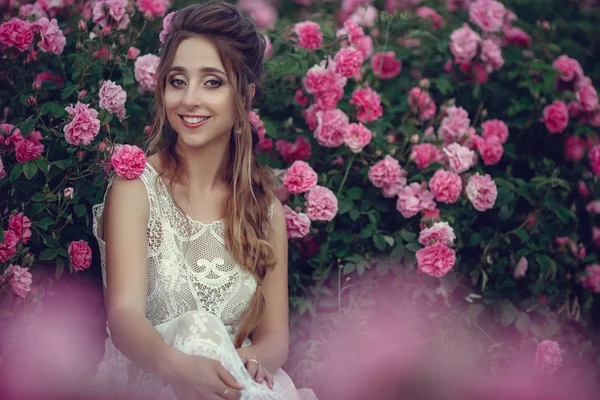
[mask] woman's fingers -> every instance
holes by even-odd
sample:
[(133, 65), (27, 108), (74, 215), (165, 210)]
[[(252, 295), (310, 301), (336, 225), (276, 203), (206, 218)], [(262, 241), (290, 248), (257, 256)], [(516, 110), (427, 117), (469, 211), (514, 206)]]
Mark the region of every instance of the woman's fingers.
[(218, 376), (224, 384), (230, 388), (229, 392), (230, 391), (234, 390), (236, 391), (243, 390), (244, 386), (238, 383), (234, 377), (219, 363), (217, 361), (216, 370)]
[(257, 373), (260, 368), (260, 365), (257, 359), (251, 358), (246, 362), (246, 367), (251, 378), (255, 379)]
[(272, 374), (271, 374), (267, 371), (265, 375), (265, 379), (269, 388), (273, 389), (274, 383), (274, 379)]

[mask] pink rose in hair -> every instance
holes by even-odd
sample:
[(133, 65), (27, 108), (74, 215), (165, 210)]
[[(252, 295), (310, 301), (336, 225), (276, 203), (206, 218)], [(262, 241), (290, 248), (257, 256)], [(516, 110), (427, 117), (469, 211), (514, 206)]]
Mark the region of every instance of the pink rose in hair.
[(4, 273), (0, 278), (0, 282), (4, 281), (7, 277), (13, 293), (18, 296), (24, 298), (28, 296), (32, 289), (32, 276), (28, 268), (23, 268), (18, 265), (14, 265), (10, 264), (7, 268)]
[(514, 279), (518, 279), (525, 276), (528, 268), (528, 262), (526, 258), (525, 257), (521, 257), (514, 269), (513, 274)]
[(420, 7), (416, 9), (415, 14), (421, 18), (429, 20), (431, 24), (432, 30), (438, 30), (444, 23), (443, 19), (436, 11), (431, 8), (427, 7)]
[(378, 94), (370, 88), (364, 88), (362, 89), (358, 89), (354, 91), (350, 100), (350, 103), (357, 106), (357, 117), (360, 122), (365, 123), (375, 121), (383, 115), (383, 111), (381, 105), (381, 100)]
[(456, 255), (455, 251), (446, 245), (441, 243), (438, 243), (433, 245), (424, 247), (416, 252), (417, 263), (417, 267), (419, 271), (428, 275), (439, 278), (446, 275), (452, 268), (456, 260)]
[(554, 341), (545, 340), (538, 344), (535, 355), (536, 365), (539, 371), (548, 375), (552, 374), (558, 370), (562, 363), (562, 352), (558, 343)]
[(488, 39), (482, 41), (480, 57), (486, 68), (487, 72), (497, 71), (504, 65), (504, 61), (500, 47), (493, 41)]
[(479, 154), (480, 154), (484, 164), (487, 166), (495, 165), (500, 161), (503, 155), (504, 151), (503, 144), (499, 143), (493, 139), (492, 140), (480, 139), (478, 142), (477, 147)]
[(475, 0), (469, 7), (469, 20), (480, 28), (485, 32), (496, 32), (500, 31), (503, 25), (506, 11), (504, 6), (502, 3), (492, 0)]
[(417, 112), (420, 121), (424, 121), (430, 119), (434, 117), (437, 110), (436, 104), (425, 90), (420, 87), (414, 87), (409, 91), (408, 98), (408, 102), (411, 109)]
[(140, 176), (144, 170), (146, 165), (146, 159), (143, 151), (139, 147), (125, 144), (116, 146), (113, 150), (110, 161), (113, 168), (118, 176), (131, 180)]
[(303, 161), (295, 161), (287, 170), (283, 178), (283, 184), (288, 192), (294, 194), (299, 194), (315, 187), (317, 183), (317, 173), (311, 168), (309, 164)]
[(307, 204), (306, 212), (309, 218), (313, 221), (330, 221), (334, 218), (338, 211), (338, 200), (334, 193), (328, 188), (320, 186), (316, 186), (308, 191), (306, 196)]
[(451, 106), (446, 111), (446, 115), (442, 120), (437, 134), (448, 143), (457, 141), (467, 134), (470, 124), (468, 112), (461, 107)]
[(23, 52), (28, 49), (33, 39), (33, 26), (27, 22), (15, 17), (11, 19), (11, 20), (0, 25), (0, 42), (9, 47), (14, 47)]
[(565, 55), (561, 55), (553, 61), (552, 66), (560, 71), (559, 78), (560, 79), (565, 82), (579, 81), (584, 75), (583, 70), (581, 66), (578, 61)]
[(72, 145), (87, 145), (91, 143), (99, 132), (100, 128), (100, 122), (97, 118), (98, 112), (90, 107), (89, 105), (78, 102), (75, 107), (69, 106), (65, 108), (71, 118), (70, 122), (63, 128), (65, 134), (65, 138), (68, 143)]
[(399, 190), (397, 202), (397, 208), (404, 218), (410, 218), (418, 214), (420, 211), (433, 210), (437, 207), (434, 201), (434, 195), (419, 184), (414, 182)]
[(600, 176), (600, 145), (595, 145), (590, 151), (588, 155), (590, 162), (590, 166), (593, 173), (599, 176)]
[(346, 145), (352, 152), (356, 153), (361, 152), (363, 148), (369, 144), (372, 138), (372, 134), (363, 124), (357, 123), (351, 123), (348, 128), (344, 137), (344, 141)]
[(599, 101), (597, 92), (593, 86), (589, 85), (585, 85), (580, 88), (577, 92), (577, 98), (580, 104), (581, 109), (586, 112), (593, 112), (599, 110)]
[(103, 82), (103, 84), (99, 92), (100, 101), (99, 104), (100, 108), (105, 109), (111, 113), (117, 113), (124, 108), (127, 96), (126, 92), (125, 92), (121, 86), (109, 80)]
[(417, 144), (413, 146), (410, 154), (409, 159), (415, 161), (418, 169), (423, 169), (429, 166), (435, 162), (440, 161), (442, 153), (435, 145), (428, 143), (421, 144)]
[(292, 163), (299, 160), (304, 160), (310, 158), (312, 153), (311, 144), (302, 136), (297, 136), (295, 143), (293, 143), (283, 140), (278, 140), (275, 144), (277, 152), (282, 156), (283, 160), (287, 163)]
[(389, 155), (386, 155), (384, 159), (376, 163), (369, 169), (368, 176), (369, 179), (376, 188), (381, 188), (384, 196), (389, 198), (394, 197), (398, 194), (399, 190), (406, 185), (406, 180), (407, 172), (401, 168), (398, 161)]
[(498, 194), (496, 183), (491, 178), (489, 174), (482, 176), (477, 173), (477, 174), (471, 176), (465, 189), (465, 193), (473, 205), (475, 209), (481, 212), (491, 209), (494, 205)]
[(567, 107), (563, 101), (557, 100), (551, 104), (545, 107), (543, 111), (543, 116), (542, 120), (546, 125), (546, 126), (551, 133), (559, 133), (563, 132), (568, 125), (569, 121), (569, 115)]
[(170, 23), (175, 13), (176, 12), (171, 12), (164, 17), (162, 24), (162, 30), (159, 35), (159, 41), (163, 44), (165, 43), (166, 37), (170, 31)]
[(171, 4), (168, 0), (137, 0), (136, 3), (137, 8), (141, 13), (146, 15), (153, 19), (157, 17), (163, 17)]
[(308, 50), (316, 50), (322, 45), (323, 41), (322, 33), (319, 24), (311, 21), (304, 22), (296, 23), (294, 27), (294, 31), (298, 37), (298, 44), (299, 46)]
[(429, 189), (434, 195), (436, 201), (448, 204), (451, 204), (457, 201), (462, 191), (462, 182), (460, 176), (454, 173), (439, 169), (433, 175), (429, 182)]
[(481, 40), (481, 37), (476, 33), (465, 23), (462, 28), (455, 30), (450, 37), (450, 50), (453, 55), (456, 62), (459, 63), (468, 63), (474, 58), (477, 53), (478, 47)]
[(507, 141), (509, 134), (508, 128), (504, 122), (500, 120), (495, 119), (485, 121), (481, 124), (482, 130), (482, 137), (488, 141), (495, 142), (503, 144)]
[(68, 248), (68, 253), (72, 264), (75, 271), (82, 271), (87, 269), (90, 267), (92, 259), (92, 251), (90, 247), (86, 241), (81, 240), (70, 242)]
[(152, 91), (155, 89), (157, 82), (157, 70), (160, 60), (158, 56), (151, 54), (147, 54), (137, 58), (134, 64), (134, 73), (136, 81), (140, 84), (140, 88), (145, 91)]
[(130, 16), (127, 14), (128, 0), (100, 0), (95, 3), (92, 12), (93, 18), (93, 22), (103, 28), (108, 27), (115, 29), (122, 30), (128, 26), (130, 22)]
[(418, 241), (424, 246), (429, 246), (434, 244), (439, 243), (446, 245), (451, 246), (456, 238), (452, 227), (446, 222), (435, 222), (431, 227), (427, 228), (421, 230)]
[(30, 230), (32, 224), (30, 219), (21, 212), (17, 214), (9, 216), (9, 222), (8, 227), (15, 233), (22, 243), (26, 244), (30, 239), (32, 235), (31, 228)]
[(310, 218), (306, 214), (302, 213), (298, 213), (294, 212), (291, 208), (286, 205), (283, 206), (286, 221), (287, 233), (289, 239), (298, 238), (303, 238), (309, 233), (311, 222)]
[(4, 242), (0, 241), (0, 262), (5, 262), (9, 260), (16, 255), (16, 247), (19, 242), (19, 236), (13, 231), (9, 229), (9, 230), (4, 231)]
[(565, 152), (565, 159), (569, 161), (578, 162), (584, 157), (587, 144), (585, 140), (580, 137), (574, 135), (570, 135), (565, 141), (565, 146), (564, 144)]
[(349, 124), (349, 117), (344, 112), (339, 109), (331, 109), (324, 111), (319, 111), (316, 113), (317, 123), (317, 127), (314, 133), (314, 137), (320, 145), (327, 147), (337, 147), (343, 144), (344, 140)]
[(595, 293), (600, 293), (600, 265), (596, 264), (591, 265), (587, 266), (585, 272), (585, 276), (581, 276), (581, 281), (583, 286), (588, 289)]
[(363, 62), (363, 54), (359, 50), (352, 47), (344, 47), (346, 48), (341, 48), (335, 56), (334, 59), (336, 67), (335, 71), (340, 75), (349, 78), (356, 76), (360, 72), (360, 68)]
[[(36, 159), (41, 156), (44, 150), (44, 145), (40, 142), (43, 138), (40, 132), (36, 130), (33, 130), (30, 135), (25, 138), (17, 139), (15, 145), (15, 154), (17, 161), (22, 162), (31, 161)], [(17, 132), (15, 131), (14, 137), (17, 137)], [(18, 136), (21, 136), (19, 132)]]
[(468, 170), (475, 165), (476, 160), (476, 156), (475, 152), (467, 147), (461, 145), (457, 143), (452, 143), (443, 149), (443, 151), (446, 155), (448, 159), (448, 163), (451, 170), (459, 174), (464, 172)]
[(394, 51), (390, 51), (386, 52), (379, 52), (374, 54), (371, 59), (371, 65), (374, 75), (382, 79), (392, 79), (396, 77), (400, 74), (402, 68), (402, 64), (401, 60), (396, 60), (396, 55)]
[(42, 18), (34, 24), (35, 28), (39, 29), (41, 38), (38, 44), (38, 48), (43, 52), (55, 54), (61, 54), (66, 43), (66, 39), (62, 30), (60, 30), (56, 19), (52, 19), (50, 22), (46, 17)]

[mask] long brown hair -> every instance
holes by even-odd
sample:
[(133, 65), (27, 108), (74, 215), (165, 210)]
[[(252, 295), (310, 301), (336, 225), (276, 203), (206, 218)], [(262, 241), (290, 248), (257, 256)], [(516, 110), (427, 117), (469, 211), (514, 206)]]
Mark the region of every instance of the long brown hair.
[(233, 82), (236, 111), (236, 119), (232, 128), (229, 165), (227, 178), (230, 194), (225, 207), (225, 242), (228, 250), (236, 262), (255, 276), (258, 286), (235, 339), (235, 348), (240, 347), (243, 341), (259, 324), (263, 313), (265, 301), (262, 291), (262, 282), (268, 269), (274, 267), (276, 260), (275, 249), (269, 241), (270, 226), (268, 214), (273, 198), (273, 180), (270, 170), (260, 165), (255, 153), (258, 142), (258, 133), (247, 118), (253, 102), (249, 84), (256, 85), (256, 95), (260, 95), (263, 58), (266, 42), (250, 19), (242, 15), (236, 7), (223, 1), (217, 0), (188, 6), (173, 15), (163, 47), (157, 72), (157, 84), (155, 93), (154, 116), (148, 147), (148, 154), (158, 152), (164, 171), (172, 171), (170, 182), (172, 191), (173, 185), (182, 175), (181, 161), (175, 150), (178, 134), (169, 126), (164, 105), (164, 97), (167, 72), (172, 65), (176, 50), (181, 42), (189, 37), (200, 36), (207, 38), (215, 47), (225, 68), (229, 80)]

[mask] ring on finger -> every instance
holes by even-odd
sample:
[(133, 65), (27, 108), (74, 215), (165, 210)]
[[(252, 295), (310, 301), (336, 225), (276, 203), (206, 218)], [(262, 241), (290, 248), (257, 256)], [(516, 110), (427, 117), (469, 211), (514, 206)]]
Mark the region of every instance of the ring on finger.
[(259, 362), (257, 360), (252, 358), (253, 359), (249, 359), (248, 362), (252, 362), (251, 361), (256, 363), (258, 366)]

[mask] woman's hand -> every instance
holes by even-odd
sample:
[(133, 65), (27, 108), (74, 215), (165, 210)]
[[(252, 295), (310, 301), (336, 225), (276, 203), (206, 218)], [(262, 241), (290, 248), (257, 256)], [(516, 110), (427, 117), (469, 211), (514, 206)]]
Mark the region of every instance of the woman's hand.
[(166, 379), (172, 387), (178, 400), (194, 400), (198, 399), (217, 400), (227, 399), (228, 400), (235, 400), (239, 399), (241, 395), (240, 391), (244, 389), (226, 369), (218, 361), (204, 357), (180, 353), (172, 357), (167, 366), (164, 375)]
[(267, 386), (271, 389), (273, 389), (274, 381), (273, 376), (260, 362), (258, 355), (253, 350), (252, 346), (248, 346), (246, 347), (242, 347), (237, 349), (238, 355), (239, 355), (249, 374), (257, 383), (261, 383), (266, 380)]

